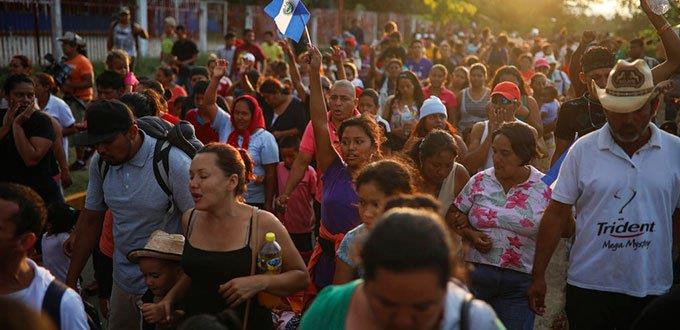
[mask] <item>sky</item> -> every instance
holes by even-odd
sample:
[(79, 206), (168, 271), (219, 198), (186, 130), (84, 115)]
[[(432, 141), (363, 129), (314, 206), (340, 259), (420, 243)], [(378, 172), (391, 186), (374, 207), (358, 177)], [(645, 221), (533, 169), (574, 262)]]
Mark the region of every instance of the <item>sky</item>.
[(587, 10), (586, 14), (600, 14), (606, 17), (612, 17), (618, 10), (622, 16), (629, 16), (630, 14), (629, 10), (623, 7), (619, 4), (618, 0), (593, 0), (591, 2), (589, 10)]

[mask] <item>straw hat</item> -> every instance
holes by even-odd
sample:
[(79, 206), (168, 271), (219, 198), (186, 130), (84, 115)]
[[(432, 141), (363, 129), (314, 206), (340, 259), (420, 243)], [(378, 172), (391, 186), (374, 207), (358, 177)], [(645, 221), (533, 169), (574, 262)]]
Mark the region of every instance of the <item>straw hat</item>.
[(183, 235), (179, 234), (169, 234), (160, 230), (156, 230), (151, 235), (144, 248), (134, 250), (128, 253), (127, 257), (130, 262), (137, 263), (140, 258), (146, 257), (176, 261), (180, 261), (182, 256), (184, 243), (185, 239)]
[(595, 88), (602, 107), (609, 111), (619, 113), (628, 113), (636, 111), (657, 94), (658, 92), (655, 87), (651, 70), (644, 60), (638, 59), (631, 63), (620, 59), (610, 73), (605, 90), (600, 88), (593, 81), (591, 82)]

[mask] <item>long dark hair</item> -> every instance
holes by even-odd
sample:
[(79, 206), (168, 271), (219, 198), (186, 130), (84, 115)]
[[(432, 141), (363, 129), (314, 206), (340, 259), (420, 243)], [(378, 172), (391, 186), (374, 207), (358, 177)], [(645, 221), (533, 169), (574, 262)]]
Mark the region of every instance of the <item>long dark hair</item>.
[(416, 143), (408, 153), (413, 162), (421, 169), (423, 160), (436, 155), (443, 151), (450, 151), (455, 155), (459, 154), (453, 136), (444, 130), (436, 129), (429, 133), (417, 143)]
[(438, 274), (438, 284), (444, 289), (452, 273), (451, 241), (447, 229), (438, 215), (433, 212), (402, 208), (398, 208), (387, 212), (376, 224), (367, 238), (361, 250), (362, 263), (365, 270), (365, 278), (367, 282), (374, 281), (379, 268), (395, 272), (424, 269), (433, 270)]
[(397, 77), (397, 87), (395, 91), (395, 99), (400, 99), (401, 97), (398, 86), (398, 81), (401, 79), (409, 79), (413, 85), (414, 90), (413, 93), (413, 98), (416, 103), (418, 109), (421, 107), (424, 100), (424, 96), (420, 82), (414, 73), (410, 71), (404, 71)]
[(522, 96), (528, 95), (526, 85), (522, 76), (519, 70), (514, 66), (506, 65), (501, 67), (496, 71), (491, 85), (491, 89), (492, 89), (501, 82), (500, 80), (502, 76), (507, 74), (512, 75), (517, 79), (517, 84)]
[(371, 163), (361, 169), (356, 180), (356, 185), (357, 189), (361, 186), (368, 183), (373, 183), (387, 196), (392, 196), (400, 194), (409, 194), (414, 191), (413, 182), (413, 169), (406, 165), (396, 160), (386, 159)]
[(388, 106), (386, 106), (383, 112), (383, 115), (386, 120), (390, 121), (393, 112), (392, 105), (398, 100), (402, 97), (398, 87), (399, 81), (401, 79), (406, 79), (410, 80), (413, 86), (413, 99), (415, 102), (418, 109), (420, 109), (424, 100), (424, 95), (422, 91), (422, 87), (418, 79), (413, 72), (409, 71), (402, 71), (399, 75), (397, 79), (395, 93)]
[(66, 203), (56, 203), (48, 206), (47, 211), (47, 221), (50, 225), (48, 232), (49, 235), (53, 235), (61, 233), (66, 233), (72, 230), (76, 223), (80, 212), (78, 211)]

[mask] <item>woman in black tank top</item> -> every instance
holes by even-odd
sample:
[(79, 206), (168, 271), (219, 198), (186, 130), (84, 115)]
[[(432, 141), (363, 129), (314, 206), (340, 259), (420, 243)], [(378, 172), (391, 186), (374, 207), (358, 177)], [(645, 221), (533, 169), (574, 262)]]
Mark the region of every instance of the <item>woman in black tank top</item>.
[[(157, 306), (161, 309), (179, 299), (183, 299), (187, 317), (200, 314), (216, 314), (228, 309), (233, 309), (243, 321), (248, 313), (247, 329), (269, 329), (273, 328), (271, 312), (258, 303), (257, 294), (263, 291), (283, 298), (306, 288), (309, 283), (309, 277), (304, 263), (285, 228), (271, 213), (255, 209), (243, 203), (242, 196), (246, 189), (247, 178), (252, 177), (252, 165), (246, 151), (225, 144), (211, 143), (200, 150), (192, 162), (190, 170), (190, 188), (196, 207), (183, 215), (182, 222), (186, 237), (181, 264), (185, 275)], [(252, 258), (264, 242), (264, 235), (273, 231), (282, 250), (282, 268), (280, 274), (265, 274), (251, 275)]]

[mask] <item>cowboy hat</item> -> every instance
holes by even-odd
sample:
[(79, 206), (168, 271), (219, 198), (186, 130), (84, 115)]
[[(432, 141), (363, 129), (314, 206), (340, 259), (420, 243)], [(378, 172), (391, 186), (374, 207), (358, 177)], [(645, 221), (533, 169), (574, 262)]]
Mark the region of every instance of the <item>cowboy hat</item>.
[(631, 63), (624, 60), (619, 60), (610, 72), (607, 83), (606, 88), (602, 89), (597, 86), (593, 80), (591, 82), (597, 92), (597, 96), (603, 108), (609, 111), (619, 113), (630, 113), (638, 110), (648, 101), (658, 94), (654, 84), (651, 70), (644, 60), (638, 59)]
[(182, 256), (185, 238), (180, 234), (170, 234), (160, 230), (156, 230), (151, 235), (144, 248), (134, 250), (128, 253), (127, 257), (130, 262), (137, 263), (139, 259), (145, 257), (176, 261), (180, 261)]

